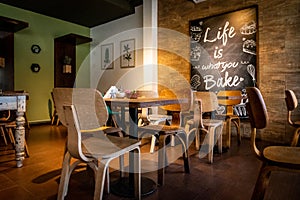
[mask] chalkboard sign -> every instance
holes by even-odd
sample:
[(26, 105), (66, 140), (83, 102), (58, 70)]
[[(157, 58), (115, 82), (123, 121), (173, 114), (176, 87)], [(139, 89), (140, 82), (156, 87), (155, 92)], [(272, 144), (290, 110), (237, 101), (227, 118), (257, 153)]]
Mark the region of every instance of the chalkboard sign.
[(215, 16), (190, 21), (190, 50), (191, 78), (190, 82), (192, 90), (203, 91), (237, 90), (242, 90), (246, 87), (256, 85), (256, 66), (257, 50), (256, 46), (257, 42), (257, 8), (255, 7), (248, 8)]

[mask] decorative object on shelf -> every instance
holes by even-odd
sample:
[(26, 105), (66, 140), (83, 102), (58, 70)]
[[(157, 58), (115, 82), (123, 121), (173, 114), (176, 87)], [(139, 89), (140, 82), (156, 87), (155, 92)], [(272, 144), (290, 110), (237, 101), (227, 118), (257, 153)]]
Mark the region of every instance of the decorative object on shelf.
[(63, 73), (72, 73), (72, 68), (71, 64), (72, 58), (68, 57), (70, 56), (65, 56), (63, 62)]
[(0, 68), (4, 68), (5, 66), (5, 58), (4, 57), (0, 57)]
[(137, 99), (138, 98), (138, 94), (136, 90), (131, 90), (133, 91), (129, 90), (125, 90), (125, 94), (127, 98), (132, 99)]
[(40, 46), (38, 45), (32, 45), (31, 48), (32, 53), (39, 54), (41, 50)]
[(121, 52), (120, 51), (121, 57), (121, 68), (135, 67), (135, 39), (128, 39), (130, 40), (125, 40), (120, 42)]
[(101, 69), (103, 70), (108, 69), (112, 69), (114, 68), (114, 64), (113, 59), (114, 59), (113, 52), (113, 43), (108, 44), (102, 45), (101, 46)]
[(33, 72), (35, 72), (36, 73), (40, 71), (40, 67), (39, 64), (35, 63), (34, 62), (31, 66), (32, 73)]

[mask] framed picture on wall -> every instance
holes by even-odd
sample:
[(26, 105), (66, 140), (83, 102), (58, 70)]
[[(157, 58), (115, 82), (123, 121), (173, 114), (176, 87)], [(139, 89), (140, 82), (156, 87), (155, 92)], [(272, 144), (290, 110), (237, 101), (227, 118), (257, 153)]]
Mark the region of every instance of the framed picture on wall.
[(202, 91), (238, 90), (245, 91), (246, 87), (256, 86), (257, 68), (257, 64), (258, 50), (257, 52), (258, 35), (257, 6), (252, 6), (247, 8), (237, 10), (217, 15), (190, 21), (190, 52), (191, 74), (191, 86), (193, 90)]
[(114, 68), (114, 64), (113, 59), (114, 61), (113, 50), (113, 43), (111, 43), (107, 44), (101, 45), (101, 69), (104, 70), (108, 69), (112, 69)]
[(120, 52), (121, 58), (120, 65), (121, 63), (121, 68), (135, 67), (135, 39), (128, 39), (130, 40), (125, 40), (120, 42)]

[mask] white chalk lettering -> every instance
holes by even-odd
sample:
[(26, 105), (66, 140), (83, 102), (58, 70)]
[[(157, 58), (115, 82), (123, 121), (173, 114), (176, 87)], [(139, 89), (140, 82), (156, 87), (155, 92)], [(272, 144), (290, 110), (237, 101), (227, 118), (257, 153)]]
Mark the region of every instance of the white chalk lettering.
[(225, 72), (225, 74), (224, 78), (222, 77), (218, 77), (216, 80), (213, 75), (205, 75), (204, 77), (205, 89), (208, 90), (216, 86), (219, 87), (235, 87), (239, 85), (240, 83), (244, 81), (244, 78), (237, 76), (239, 75), (234, 75), (233, 77), (229, 76), (228, 72)]
[(236, 34), (235, 29), (232, 25), (229, 29), (229, 23), (230, 22), (226, 21), (224, 27), (219, 27), (219, 29), (215, 37), (209, 38), (208, 37), (209, 33), (211, 29), (208, 27), (206, 28), (203, 43), (208, 42), (212, 43), (218, 40), (222, 40), (223, 47), (224, 46), (226, 46), (228, 40), (228, 36), (229, 38), (233, 38)]
[[(210, 63), (207, 65), (202, 65), (201, 68), (203, 70), (218, 70), (219, 68), (223, 69), (220, 71), (223, 72), (227, 69), (231, 68), (235, 68), (238, 67), (239, 63), (240, 62), (224, 62), (218, 61), (220, 62), (214, 63), (216, 64)], [(197, 68), (199, 69), (200, 67), (198, 64)]]

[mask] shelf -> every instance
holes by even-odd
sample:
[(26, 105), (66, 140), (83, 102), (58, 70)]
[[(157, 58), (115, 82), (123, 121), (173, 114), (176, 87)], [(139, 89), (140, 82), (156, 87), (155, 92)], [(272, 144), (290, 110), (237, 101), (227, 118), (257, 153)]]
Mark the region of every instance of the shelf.
[(0, 17), (0, 31), (11, 32), (15, 33), (16, 32), (17, 32), (23, 29), (28, 27), (30, 25), (26, 22), (25, 22), (9, 18), (1, 16)]
[(91, 38), (75, 34), (71, 33), (57, 38), (55, 38), (55, 41), (63, 42), (64, 43), (68, 43), (74, 45), (78, 45), (90, 42), (93, 40)]

